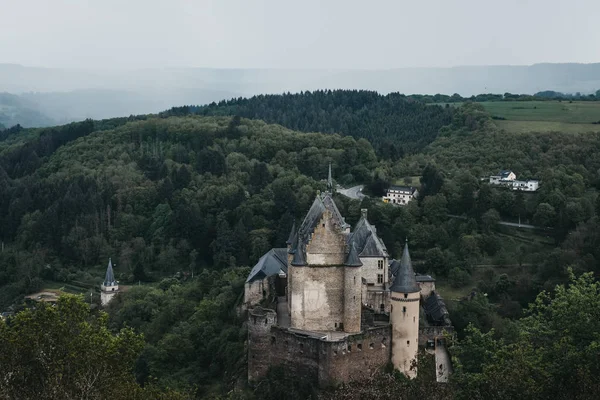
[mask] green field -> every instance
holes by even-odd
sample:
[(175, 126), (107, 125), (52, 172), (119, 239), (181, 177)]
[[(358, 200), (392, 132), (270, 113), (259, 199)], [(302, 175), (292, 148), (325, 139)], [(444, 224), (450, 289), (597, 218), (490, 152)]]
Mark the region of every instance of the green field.
[(505, 101), (503, 102), (487, 102), (481, 103), (493, 117), (505, 118), (505, 120), (495, 120), (496, 125), (508, 131), (517, 133), (534, 132), (551, 132), (551, 131), (572, 133), (581, 132), (600, 132), (600, 124), (593, 124), (600, 121), (600, 102), (538, 101), (531, 101), (511, 102)]

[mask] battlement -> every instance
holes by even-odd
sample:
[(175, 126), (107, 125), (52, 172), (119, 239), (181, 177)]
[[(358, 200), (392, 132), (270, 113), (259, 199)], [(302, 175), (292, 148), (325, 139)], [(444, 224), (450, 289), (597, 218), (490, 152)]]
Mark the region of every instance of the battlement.
[(388, 363), (390, 358), (391, 328), (389, 324), (367, 329), (361, 333), (325, 332), (304, 331), (279, 327), (271, 322), (274, 311), (262, 309), (252, 311), (249, 315), (249, 344), (248, 349), (249, 367), (248, 374), (249, 380), (258, 380), (265, 376), (269, 367), (284, 367), (295, 375), (314, 382), (322, 387), (355, 380), (363, 380)]

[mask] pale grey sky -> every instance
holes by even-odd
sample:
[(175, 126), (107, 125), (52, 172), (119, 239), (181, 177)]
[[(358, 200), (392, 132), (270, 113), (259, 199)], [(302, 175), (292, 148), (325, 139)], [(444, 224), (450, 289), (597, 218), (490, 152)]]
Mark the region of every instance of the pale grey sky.
[(521, 65), (545, 62), (600, 62), (600, 0), (324, 0), (7, 0), (0, 0), (0, 63), (16, 63), (30, 66), (104, 68), (183, 67), (252, 68), (325, 68), (382, 69), (404, 67), (442, 67), (464, 65)]

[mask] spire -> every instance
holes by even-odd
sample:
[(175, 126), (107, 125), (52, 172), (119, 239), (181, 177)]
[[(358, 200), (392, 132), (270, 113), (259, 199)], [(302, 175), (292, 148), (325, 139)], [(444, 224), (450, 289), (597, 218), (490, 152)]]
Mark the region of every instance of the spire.
[(420, 288), (416, 281), (408, 248), (408, 241), (406, 240), (405, 246), (398, 270), (393, 283), (390, 288), (390, 291), (398, 293), (412, 293), (419, 292)]
[(344, 265), (346, 266), (355, 267), (359, 267), (363, 265), (358, 255), (355, 245), (354, 241), (351, 245), (351, 247), (345, 262)]
[(116, 279), (115, 281), (114, 274), (111, 260), (109, 257), (109, 261), (106, 273), (104, 282), (103, 283), (104, 286), (116, 286), (117, 284)]
[(294, 221), (288, 238), (286, 242), (287, 245), (290, 245), (294, 243), (296, 234), (296, 226), (295, 221)]
[(291, 264), (293, 266), (304, 266), (308, 265), (306, 261), (304, 244), (302, 242), (299, 236), (298, 236), (296, 244), (296, 250), (293, 257)]
[(329, 164), (328, 174), (327, 187), (327, 188), (330, 193), (333, 193), (333, 181), (332, 176), (331, 161)]

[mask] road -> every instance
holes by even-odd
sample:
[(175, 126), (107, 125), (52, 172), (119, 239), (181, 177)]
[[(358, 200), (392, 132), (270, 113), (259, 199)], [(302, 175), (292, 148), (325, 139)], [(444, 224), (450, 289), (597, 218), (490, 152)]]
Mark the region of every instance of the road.
[[(533, 225), (521, 223), (516, 223), (504, 221), (499, 221), (498, 224), (500, 225), (529, 229), (544, 229)], [(463, 219), (467, 219), (467, 217), (465, 216), (453, 215), (448, 214), (448, 217), (453, 218)]]
[(352, 199), (356, 199), (359, 200), (365, 197), (366, 196), (362, 193), (363, 185), (358, 185), (347, 189), (341, 188), (337, 189), (337, 193), (338, 192), (343, 195)]

